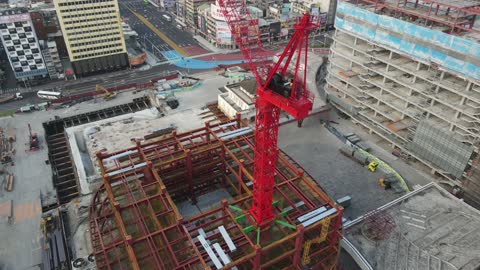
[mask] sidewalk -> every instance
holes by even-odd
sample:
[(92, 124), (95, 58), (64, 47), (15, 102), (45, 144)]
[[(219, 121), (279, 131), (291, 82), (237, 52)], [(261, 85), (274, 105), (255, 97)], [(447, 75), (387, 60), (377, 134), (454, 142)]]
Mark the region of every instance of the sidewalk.
[(157, 57), (147, 50), (144, 49), (144, 53), (145, 52), (147, 56), (146, 63), (151, 66), (155, 66), (156, 64), (160, 62), (160, 61)]
[(204, 48), (216, 53), (228, 54), (231, 53), (238, 52), (241, 50), (237, 49), (233, 50), (229, 49), (224, 49), (215, 47), (214, 45), (209, 42), (204, 38), (198, 35), (194, 35), (193, 38), (198, 41), (201, 46), (204, 47)]

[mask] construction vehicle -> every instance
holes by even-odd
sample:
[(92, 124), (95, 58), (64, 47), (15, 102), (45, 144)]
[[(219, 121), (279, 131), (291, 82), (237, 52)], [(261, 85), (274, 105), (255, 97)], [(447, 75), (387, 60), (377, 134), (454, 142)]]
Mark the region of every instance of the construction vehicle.
[(32, 131), (31, 126), (32, 125), (28, 124), (29, 134), (29, 143), (30, 147), (29, 150), (31, 151), (35, 151), (39, 149), (39, 144), (38, 137), (37, 133), (33, 132)]
[(314, 96), (306, 89), (308, 49), (308, 36), (311, 31), (319, 26), (319, 19), (307, 13), (303, 15), (294, 27), (295, 31), (285, 48), (274, 64), (271, 60), (272, 52), (265, 50), (260, 40), (260, 32), (257, 18), (253, 18), (249, 13), (245, 1), (231, 0), (218, 0), (219, 5), (235, 41), (241, 51), (248, 66), (256, 79), (257, 85), (256, 93), (255, 142), (253, 200), (249, 212), (253, 218), (252, 226), (259, 228), (266, 228), (276, 218), (273, 213), (273, 191), (275, 171), (278, 151), (278, 134), (280, 113), (283, 111), (300, 121), (307, 117), (312, 108)]
[(96, 90), (97, 92), (102, 91), (105, 93), (104, 98), (104, 100), (108, 101), (113, 99), (117, 96), (117, 92), (111, 92), (107, 90), (107, 89), (102, 86), (98, 84), (96, 86)]
[(378, 181), (378, 182), (380, 186), (381, 187), (385, 189), (385, 190), (390, 189), (392, 188), (392, 184), (393, 184), (391, 179), (386, 179), (385, 177), (381, 177)]
[(44, 237), (46, 237), (48, 232), (53, 231), (55, 228), (55, 223), (53, 218), (51, 214), (45, 214), (41, 219), (40, 223), (42, 231)]
[(368, 164), (368, 168), (371, 172), (375, 172), (378, 165), (378, 163), (374, 161), (373, 161)]

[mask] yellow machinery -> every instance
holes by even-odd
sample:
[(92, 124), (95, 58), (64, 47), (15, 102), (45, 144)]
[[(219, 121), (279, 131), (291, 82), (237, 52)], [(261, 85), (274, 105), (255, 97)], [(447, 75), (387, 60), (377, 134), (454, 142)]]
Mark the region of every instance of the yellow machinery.
[(375, 172), (378, 165), (378, 163), (374, 161), (373, 161), (368, 164), (368, 168), (371, 172)]
[(115, 92), (110, 92), (105, 88), (102, 86), (98, 84), (96, 85), (96, 89), (97, 93), (99, 91), (103, 91), (105, 93), (104, 98), (107, 101), (113, 99), (117, 96), (117, 93)]
[(54, 221), (52, 216), (50, 215), (46, 215), (41, 218), (41, 222), (40, 223), (43, 235), (46, 236), (48, 232), (54, 229)]

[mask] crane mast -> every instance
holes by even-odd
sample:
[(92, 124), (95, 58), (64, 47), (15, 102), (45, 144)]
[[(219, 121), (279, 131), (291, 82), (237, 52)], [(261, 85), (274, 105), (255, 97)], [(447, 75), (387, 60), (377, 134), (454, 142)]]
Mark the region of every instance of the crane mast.
[(306, 88), (308, 35), (311, 30), (318, 26), (316, 18), (308, 14), (304, 14), (294, 27), (295, 31), (276, 63), (268, 65), (269, 53), (264, 49), (260, 40), (260, 32), (257, 18), (251, 18), (244, 0), (217, 0), (219, 6), (232, 34), (234, 40), (240, 49), (257, 81), (256, 100), (254, 174), (253, 197), (252, 207), (249, 211), (255, 220), (256, 225), (263, 226), (267, 224), (275, 218), (272, 207), (275, 178), (275, 173), (278, 149), (278, 134), (280, 114), (284, 111), (298, 120), (305, 118), (312, 109), (314, 96)]

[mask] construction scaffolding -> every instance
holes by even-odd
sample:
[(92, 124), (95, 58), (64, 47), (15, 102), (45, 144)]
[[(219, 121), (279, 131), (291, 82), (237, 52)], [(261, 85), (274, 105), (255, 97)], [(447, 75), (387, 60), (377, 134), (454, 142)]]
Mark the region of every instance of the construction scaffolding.
[[(205, 127), (183, 133), (174, 133), (136, 143), (135, 147), (112, 153), (97, 153), (103, 177), (103, 186), (94, 195), (90, 210), (90, 233), (98, 269), (306, 269), (335, 269), (339, 254), (339, 241), (342, 224), (342, 208), (334, 203), (307, 173), (285, 153), (280, 152), (276, 166), (273, 209), (278, 218), (268, 228), (252, 227), (252, 217), (247, 211), (252, 203), (254, 139), (253, 130), (238, 119), (206, 123)], [(202, 195), (220, 189), (227, 191), (231, 196), (212, 206), (211, 210), (188, 219), (182, 217), (175, 204), (190, 199), (193, 203)]]
[(432, 172), (443, 176), (463, 189), (462, 197), (470, 204), (480, 207), (480, 179), (477, 175), (480, 146), (480, 29), (473, 23), (480, 13), (480, 2), (468, 0), (447, 1), (443, 0), (351, 0), (339, 1), (335, 21), (336, 30), (329, 60), (326, 93), (330, 102), (361, 125), (382, 138), (401, 151), (420, 161), (430, 168)]
[(367, 5), (370, 10), (383, 13), (392, 17), (400, 17), (410, 21), (421, 20), (416, 22), (435, 29), (455, 34), (465, 31), (480, 33), (480, 30), (474, 28), (476, 15), (480, 15), (479, 2), (474, 0), (349, 0), (350, 3), (358, 5)]

